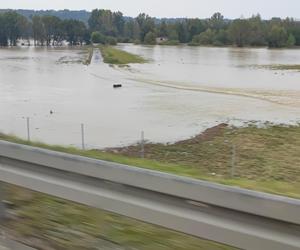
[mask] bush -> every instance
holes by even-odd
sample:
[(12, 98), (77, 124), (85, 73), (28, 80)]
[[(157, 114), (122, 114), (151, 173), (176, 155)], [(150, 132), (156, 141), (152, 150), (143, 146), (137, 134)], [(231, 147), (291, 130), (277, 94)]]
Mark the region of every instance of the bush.
[(128, 38), (126, 38), (118, 37), (117, 41), (119, 42), (117, 43), (131, 43), (134, 41), (132, 39)]
[(180, 44), (181, 43), (177, 40), (168, 40), (170, 41), (165, 41), (158, 44), (161, 45), (171, 45), (175, 46)]
[(197, 44), (206, 45), (213, 44), (213, 43), (215, 39), (215, 31), (211, 30), (212, 29), (207, 29), (206, 31), (194, 36), (192, 42), (193, 44)]
[(193, 41), (189, 43), (188, 42), (188, 46), (200, 46), (201, 44), (197, 42), (193, 42)]
[(292, 47), (296, 44), (296, 40), (293, 34), (290, 34), (287, 41), (286, 46), (288, 47)]
[(220, 41), (217, 40), (213, 42), (213, 46), (221, 47), (224, 46), (224, 45), (225, 44)]
[(105, 41), (106, 39), (106, 44), (113, 45), (117, 45), (117, 39), (114, 37), (109, 36), (107, 37), (106, 37)]
[(141, 44), (141, 41), (137, 39), (132, 42), (136, 45), (137, 45)]
[(148, 32), (145, 37), (144, 40), (144, 42), (145, 44), (154, 45), (156, 44), (156, 37), (154, 33), (152, 32)]
[(99, 32), (93, 32), (91, 35), (91, 41), (94, 43), (98, 43), (105, 44), (106, 42), (105, 36), (101, 33)]

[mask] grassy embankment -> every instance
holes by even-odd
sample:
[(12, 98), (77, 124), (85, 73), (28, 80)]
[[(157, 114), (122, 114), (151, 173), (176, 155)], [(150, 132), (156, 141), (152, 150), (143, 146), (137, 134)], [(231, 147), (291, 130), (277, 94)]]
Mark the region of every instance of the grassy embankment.
[(88, 47), (86, 50), (87, 56), (86, 54), (86, 58), (83, 60), (83, 64), (85, 65), (89, 65), (91, 62), (93, 55), (93, 47)]
[[(91, 150), (86, 151), (58, 146), (51, 146), (39, 143), (29, 143), (32, 145), (59, 151), (122, 163), (216, 182), (231, 185), (293, 197), (300, 198), (300, 126), (270, 126), (266, 128), (259, 128), (252, 126), (234, 129), (224, 126), (209, 129), (203, 134), (191, 139), (168, 145), (156, 144), (147, 144), (145, 148), (147, 159), (138, 159), (140, 147), (134, 146), (112, 150), (113, 153)], [(58, 249), (93, 249), (90, 245), (108, 239), (121, 246), (127, 246), (123, 249), (208, 249), (232, 249), (204, 241), (108, 213), (51, 197), (10, 187), (9, 192), (9, 198), (15, 205), (14, 211), (17, 215), (17, 219), (12, 220), (8, 226), (24, 237), (41, 237), (45, 242), (49, 242)], [(231, 152), (233, 143), (236, 147), (235, 179), (230, 177), (232, 155)], [(27, 142), (11, 136), (1, 135), (0, 139), (27, 144)]]
[(146, 61), (145, 59), (140, 56), (121, 50), (111, 46), (100, 46), (99, 48), (103, 57), (105, 63), (109, 64), (124, 65), (135, 63), (145, 63)]

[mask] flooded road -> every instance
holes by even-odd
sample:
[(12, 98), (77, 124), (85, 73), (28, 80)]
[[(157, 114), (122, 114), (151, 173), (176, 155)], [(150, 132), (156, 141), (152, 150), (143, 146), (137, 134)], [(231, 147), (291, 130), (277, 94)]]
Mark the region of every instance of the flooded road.
[[(235, 49), (229, 48), (159, 47), (120, 45), (122, 49), (141, 55), (148, 59), (150, 63), (132, 65), (128, 68), (111, 67), (103, 63), (100, 52), (95, 50), (91, 65), (87, 66), (78, 62), (86, 56), (80, 49), (26, 48), (0, 49), (0, 131), (26, 138), (26, 117), (30, 117), (30, 126), (31, 138), (48, 143), (81, 146), (80, 124), (85, 123), (85, 139), (88, 147), (108, 147), (126, 145), (138, 142), (142, 130), (144, 130), (146, 139), (155, 142), (172, 142), (190, 137), (220, 122), (229, 122), (239, 125), (249, 121), (269, 121), (279, 123), (292, 123), (300, 120), (300, 73), (296, 71), (275, 71), (255, 67), (259, 65), (284, 64), (300, 64), (300, 50)], [(120, 83), (124, 86), (119, 89), (112, 88), (114, 83)]]

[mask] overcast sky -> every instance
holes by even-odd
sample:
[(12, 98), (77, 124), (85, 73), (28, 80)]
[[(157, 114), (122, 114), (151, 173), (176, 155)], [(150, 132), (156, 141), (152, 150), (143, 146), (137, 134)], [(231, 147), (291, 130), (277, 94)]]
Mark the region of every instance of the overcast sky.
[(76, 10), (83, 9), (90, 10), (96, 8), (102, 8), (114, 10), (119, 10), (128, 16), (137, 16), (139, 13), (144, 12), (152, 16), (161, 17), (198, 17), (203, 18), (211, 16), (215, 12), (219, 11), (227, 18), (249, 17), (253, 14), (260, 13), (263, 18), (278, 17), (291, 17), (300, 18), (300, 0), (0, 0), (0, 8), (27, 9), (69, 9)]

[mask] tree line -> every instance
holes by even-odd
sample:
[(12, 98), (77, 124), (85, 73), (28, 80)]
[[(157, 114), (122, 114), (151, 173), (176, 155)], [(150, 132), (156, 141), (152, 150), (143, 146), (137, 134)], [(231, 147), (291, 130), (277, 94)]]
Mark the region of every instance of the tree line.
[(249, 18), (241, 18), (233, 20), (225, 19), (221, 13), (216, 13), (210, 18), (206, 19), (192, 18), (170, 19), (157, 19), (145, 14), (140, 14), (136, 18), (124, 17), (121, 12), (113, 12), (109, 10), (95, 9), (91, 13), (87, 23), (74, 19), (61, 19), (55, 16), (47, 15), (42, 16), (36, 15), (27, 18), (13, 11), (8, 11), (0, 14), (0, 46), (15, 46), (20, 39), (27, 40), (33, 39), (35, 45), (60, 45), (64, 41), (68, 41), (70, 45), (76, 45), (89, 44), (90, 42), (115, 44), (118, 42), (127, 42), (147, 44), (154, 44), (159, 43), (169, 45), (184, 44), (188, 44), (192, 46), (202, 45), (225, 46), (231, 45), (240, 47), (249, 46), (265, 46), (278, 48), (285, 47), (300, 46), (300, 22), (290, 18), (283, 19), (277, 18), (273, 18), (270, 20), (263, 20), (258, 14)]
[(29, 19), (13, 11), (10, 11), (0, 14), (0, 46), (16, 46), (19, 39), (28, 40), (33, 39), (35, 45), (48, 45), (46, 46), (55, 45), (61, 45), (64, 40), (68, 41), (72, 45), (87, 43), (90, 41), (90, 34), (84, 22), (72, 19), (61, 20), (60, 18), (53, 16), (34, 16)]

